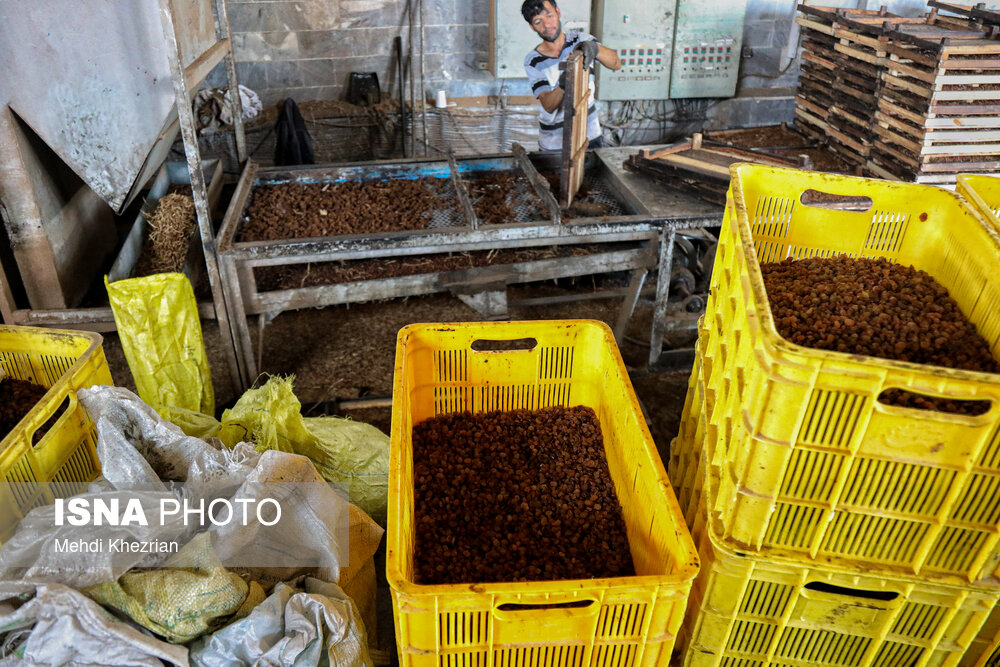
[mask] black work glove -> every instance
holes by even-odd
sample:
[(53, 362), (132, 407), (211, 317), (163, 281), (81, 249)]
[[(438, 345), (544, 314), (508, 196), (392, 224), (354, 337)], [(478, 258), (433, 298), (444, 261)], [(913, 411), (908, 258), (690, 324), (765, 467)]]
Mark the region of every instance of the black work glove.
[(566, 85), (566, 74), (565, 70), (561, 71), (561, 72), (557, 82), (557, 87), (565, 91)]
[(579, 43), (574, 50), (582, 51), (584, 55), (584, 60), (583, 65), (585, 71), (590, 69), (596, 59), (599, 52), (599, 46), (597, 42), (593, 40), (587, 40)]

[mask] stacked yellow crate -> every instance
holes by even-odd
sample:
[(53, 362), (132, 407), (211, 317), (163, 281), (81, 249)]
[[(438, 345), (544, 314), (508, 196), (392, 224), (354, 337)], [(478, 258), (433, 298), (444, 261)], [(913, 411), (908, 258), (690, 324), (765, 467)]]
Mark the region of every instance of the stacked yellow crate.
[[(692, 581), (698, 570), (697, 551), (655, 448), (610, 329), (600, 322), (570, 321), (416, 324), (399, 331), (394, 382), (386, 572), (392, 591), (399, 663), (403, 667), (536, 667), (667, 667), (676, 644)], [(610, 473), (619, 499), (636, 572), (635, 576), (581, 580), (423, 584), (416, 580), (415, 557), (416, 534), (412, 426), (433, 416), (460, 411), (485, 412), (583, 405), (593, 409), (600, 421)]]
[[(1000, 178), (968, 174), (959, 174), (957, 178), (957, 190), (996, 230), (1000, 230)], [(986, 622), (961, 663), (961, 667), (997, 667), (1000, 663), (1000, 607), (997, 607)]]
[[(23, 516), (32, 509), (81, 492), (101, 473), (96, 451), (97, 433), (95, 425), (77, 398), (76, 390), (96, 385), (114, 384), (102, 347), (102, 337), (96, 333), (15, 326), (0, 326), (0, 371), (7, 377), (28, 381), (46, 388), (47, 392), (9, 433), (0, 435), (0, 536), (0, 542), (10, 538)], [(37, 438), (36, 434), (54, 416), (56, 421)]]
[[(897, 665), (959, 665), (1000, 596), (994, 573), (1000, 559), (1000, 376), (805, 348), (785, 341), (776, 332), (760, 271), (760, 262), (841, 254), (889, 260), (927, 271), (943, 285), (1000, 357), (1000, 237), (956, 195), (936, 188), (737, 164), (734, 168), (708, 306), (699, 340), (699, 353), (679, 436), (672, 445), (670, 474), (700, 550), (703, 566), (691, 593), (683, 664), (688, 666)], [(986, 414), (966, 416), (888, 406), (878, 399), (890, 387), (953, 400), (990, 400)]]

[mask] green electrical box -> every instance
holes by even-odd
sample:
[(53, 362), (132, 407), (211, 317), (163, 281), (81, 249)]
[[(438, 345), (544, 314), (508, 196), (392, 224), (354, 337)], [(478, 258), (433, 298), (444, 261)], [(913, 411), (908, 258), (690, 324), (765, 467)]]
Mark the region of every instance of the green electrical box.
[(710, 3), (687, 0), (678, 3), (673, 45), (672, 64), (669, 92), (669, 98), (732, 97), (735, 93), (739, 70), (746, 5), (746, 0), (715, 0)]

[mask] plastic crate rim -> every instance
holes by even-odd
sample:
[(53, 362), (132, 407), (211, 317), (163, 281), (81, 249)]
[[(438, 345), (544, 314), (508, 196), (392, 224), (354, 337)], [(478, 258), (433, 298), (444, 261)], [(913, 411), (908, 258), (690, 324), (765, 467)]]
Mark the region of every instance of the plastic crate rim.
[[(59, 339), (82, 338), (90, 340), (88, 346), (73, 363), (52, 386), (48, 387), (45, 393), (33, 407), (22, 418), (19, 424), (43, 408), (81, 368), (87, 364), (97, 349), (103, 345), (103, 336), (96, 332), (81, 330), (67, 330), (15, 325), (0, 324), (0, 333), (23, 334)], [(0, 442), (0, 453), (5, 451), (15, 442), (9, 437), (17, 431), (16, 426), (10, 433), (6, 434)]]
[[(992, 384), (1000, 387), (1000, 374), (964, 370), (864, 355), (817, 349), (795, 344), (780, 335), (776, 329), (752, 238), (746, 204), (740, 184), (743, 172), (764, 171), (801, 177), (802, 170), (777, 167), (763, 167), (750, 163), (735, 163), (730, 167), (731, 179), (729, 194), (735, 204), (734, 208), (741, 248), (748, 265), (749, 279), (754, 298), (758, 304), (760, 325), (768, 335), (761, 336), (758, 342), (772, 354), (776, 351), (796, 356), (807, 354), (812, 358), (834, 361), (850, 359), (866, 363), (875, 363), (901, 371), (923, 373), (937, 377), (966, 382)], [(827, 174), (818, 174), (828, 181), (875, 182), (881, 187), (918, 189), (933, 196), (956, 200), (960, 207), (976, 220), (986, 233), (992, 238), (1000, 265), (1000, 236), (978, 211), (974, 210), (956, 193), (931, 185), (899, 183), (877, 179)], [(934, 393), (920, 388), (921, 392)]]
[[(629, 397), (630, 406), (640, 417), (637, 421), (660, 484), (666, 487), (669, 509), (675, 530), (685, 533), (688, 539), (679, 539), (684, 552), (676, 561), (677, 571), (669, 574), (625, 577), (528, 582), (496, 582), (453, 584), (419, 584), (404, 578), (400, 565), (400, 527), (395, 519), (400, 516), (400, 505), (402, 475), (398, 474), (401, 462), (402, 434), (400, 427), (391, 426), (388, 501), (386, 576), (392, 590), (403, 594), (424, 595), (465, 592), (484, 594), (523, 593), (525, 585), (531, 585), (531, 594), (544, 592), (550, 586), (565, 594), (567, 588), (578, 589), (598, 587), (620, 589), (652, 584), (667, 585), (690, 584), (700, 571), (700, 557), (666, 472), (633, 391)], [(415, 323), (404, 326), (398, 331), (394, 371), (391, 425), (403, 424), (403, 401), (396, 398), (401, 386), (404, 352), (411, 337), (418, 332), (445, 331), (474, 327), (499, 332), (506, 328), (550, 328), (554, 325), (565, 328), (586, 327), (599, 329), (605, 339), (615, 343), (613, 332), (607, 324), (596, 320), (579, 319), (575, 320), (548, 320), (447, 323)], [(612, 358), (623, 378), (631, 387), (631, 381), (618, 348), (616, 343), (611, 348)], [(524, 336), (507, 337), (512, 340)]]

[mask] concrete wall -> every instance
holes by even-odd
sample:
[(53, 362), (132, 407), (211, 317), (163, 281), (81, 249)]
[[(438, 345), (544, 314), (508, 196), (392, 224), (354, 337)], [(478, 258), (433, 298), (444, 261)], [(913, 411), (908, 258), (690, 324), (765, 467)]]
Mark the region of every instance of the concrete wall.
[[(378, 74), (382, 89), (396, 94), (399, 76), (392, 54), (392, 40), (399, 34), (408, 45), (407, 3), (401, 0), (231, 0), (227, 4), (235, 42), (240, 82), (258, 92), (266, 106), (290, 96), (299, 102), (320, 99), (344, 99), (351, 71), (373, 71)], [(741, 79), (736, 100), (715, 104), (707, 114), (709, 126), (759, 125), (792, 119), (793, 97), (799, 70), (794, 47), (788, 48), (789, 39), (796, 40), (794, 0), (749, 0), (746, 14)], [(524, 79), (499, 80), (478, 68), (488, 60), (488, 0), (424, 0), (425, 37), (425, 90), (430, 97), (437, 89), (445, 89), (451, 98), (502, 94), (521, 95), (529, 93)], [(925, 10), (925, 0), (898, 0), (888, 3), (890, 12), (915, 16)], [(823, 0), (823, 5), (878, 8), (881, 0)], [(220, 69), (209, 80), (219, 86), (224, 78)], [(613, 103), (604, 114), (615, 112)]]

